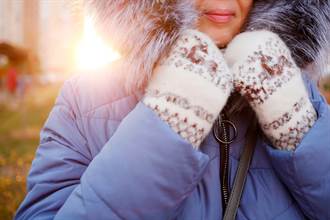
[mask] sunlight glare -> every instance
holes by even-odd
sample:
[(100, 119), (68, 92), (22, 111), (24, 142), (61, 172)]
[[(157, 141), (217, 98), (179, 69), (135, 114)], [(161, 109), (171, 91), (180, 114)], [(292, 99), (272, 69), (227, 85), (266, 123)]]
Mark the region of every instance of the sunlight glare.
[(108, 65), (112, 62), (120, 58), (120, 54), (115, 51), (100, 38), (97, 34), (93, 26), (93, 23), (91, 19), (85, 18), (83, 37), (79, 43), (76, 50), (76, 65), (77, 69), (82, 70), (93, 70), (101, 68)]

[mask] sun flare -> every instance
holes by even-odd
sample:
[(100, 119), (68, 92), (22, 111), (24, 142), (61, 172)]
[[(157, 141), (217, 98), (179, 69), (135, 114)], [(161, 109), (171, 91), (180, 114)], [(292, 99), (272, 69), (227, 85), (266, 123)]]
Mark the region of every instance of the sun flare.
[(93, 70), (101, 68), (108, 65), (112, 62), (120, 58), (120, 54), (115, 51), (98, 36), (93, 26), (92, 20), (88, 18), (85, 19), (84, 27), (83, 36), (76, 49), (76, 65), (77, 69), (82, 70)]

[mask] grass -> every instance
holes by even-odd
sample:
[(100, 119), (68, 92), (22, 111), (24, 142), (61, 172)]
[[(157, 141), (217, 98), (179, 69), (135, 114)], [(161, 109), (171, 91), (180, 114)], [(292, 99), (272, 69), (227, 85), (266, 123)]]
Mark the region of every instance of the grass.
[(39, 133), (53, 105), (59, 89), (59, 85), (51, 85), (49, 86), (38, 86), (28, 91), (23, 100), (19, 100), (15, 99), (11, 100), (5, 104), (0, 104), (0, 117), (1, 121), (0, 126), (0, 208), (0, 219), (5, 220), (12, 219), (17, 208), (23, 199), (26, 192), (26, 176), (30, 168), (32, 160), (39, 142)]
[(330, 84), (324, 84), (323, 89), (326, 91), (330, 92)]

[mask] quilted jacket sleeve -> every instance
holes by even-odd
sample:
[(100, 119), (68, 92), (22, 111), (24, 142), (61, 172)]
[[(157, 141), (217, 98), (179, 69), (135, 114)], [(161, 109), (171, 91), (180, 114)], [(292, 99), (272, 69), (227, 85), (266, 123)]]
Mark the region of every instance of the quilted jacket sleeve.
[(209, 157), (205, 154), (192, 148), (192, 146), (177, 134), (147, 107), (141, 102), (124, 118), (114, 134), (95, 158), (90, 158), (88, 148), (83, 134), (79, 129), (76, 122), (78, 109), (70, 83), (66, 83), (62, 90), (50, 115), (41, 133), (41, 142), (39, 146), (28, 177), (28, 192), (26, 197), (17, 212), (15, 219), (106, 219), (169, 219), (179, 211), (181, 202), (192, 192), (209, 162)]
[(294, 197), (305, 214), (310, 219), (330, 219), (330, 211), (329, 207), (330, 199), (330, 109), (323, 97), (319, 93), (317, 88), (313, 83), (308, 82), (308, 88), (310, 88), (310, 98), (318, 114), (318, 119), (314, 125), (305, 136), (300, 144), (294, 152), (276, 150), (269, 145), (267, 147), (273, 166), (282, 180), (286, 185)]

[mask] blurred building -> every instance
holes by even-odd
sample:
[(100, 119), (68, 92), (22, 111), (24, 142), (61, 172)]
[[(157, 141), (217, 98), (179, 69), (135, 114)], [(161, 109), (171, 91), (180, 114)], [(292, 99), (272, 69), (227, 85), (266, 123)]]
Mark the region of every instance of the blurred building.
[(40, 51), (40, 55), (43, 59), (43, 64), (48, 71), (55, 72), (62, 71), (63, 67), (66, 70), (70, 70), (74, 64), (75, 47), (82, 31), (82, 23), (83, 19), (79, 10), (81, 9), (78, 7), (79, 1), (58, 0), (40, 0), (40, 38), (39, 43)]
[(20, 0), (19, 1), (15, 0), (0, 0), (0, 41), (7, 41), (7, 42), (16, 44), (22, 46), (24, 41), (23, 26), (23, 8), (24, 2)]
[(73, 1), (63, 0), (0, 0), (0, 42), (3, 41), (11, 43), (17, 46), (23, 47), (35, 53), (39, 58), (43, 72), (66, 72), (71, 70), (74, 64), (74, 48), (79, 38), (82, 31), (82, 24), (81, 1), (77, 0)]

